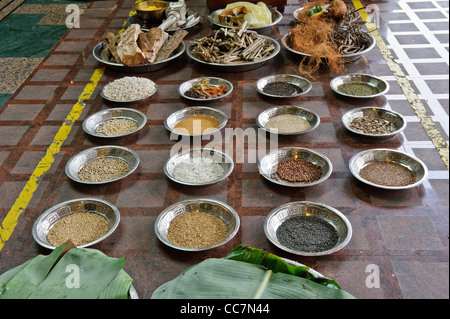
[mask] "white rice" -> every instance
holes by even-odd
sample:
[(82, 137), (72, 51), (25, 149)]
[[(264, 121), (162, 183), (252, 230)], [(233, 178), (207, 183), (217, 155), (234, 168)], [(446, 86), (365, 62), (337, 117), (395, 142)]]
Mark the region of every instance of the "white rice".
[(125, 77), (115, 80), (110, 83), (104, 87), (103, 92), (104, 96), (110, 99), (122, 101), (130, 101), (142, 99), (151, 95), (155, 91), (156, 87), (155, 83), (151, 80), (146, 78), (129, 76), (125, 76)]
[(222, 177), (225, 173), (221, 165), (209, 158), (205, 157), (194, 157), (196, 158), (191, 158), (180, 163), (175, 167), (173, 172), (173, 176), (177, 179), (184, 182), (197, 183), (204, 183), (213, 181)]

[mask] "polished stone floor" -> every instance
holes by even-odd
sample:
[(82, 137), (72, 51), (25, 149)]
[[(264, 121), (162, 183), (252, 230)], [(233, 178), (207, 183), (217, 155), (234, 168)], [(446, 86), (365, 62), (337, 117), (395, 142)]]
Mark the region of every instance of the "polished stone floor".
[[(264, 76), (277, 73), (296, 73), (298, 60), (283, 49), (273, 60), (255, 70), (235, 73), (214, 71), (194, 63), (185, 55), (165, 69), (143, 74), (158, 85), (158, 92), (147, 101), (129, 106), (144, 112), (148, 118), (147, 126), (137, 134), (121, 139), (107, 140), (89, 137), (82, 129), (83, 119), (97, 111), (118, 106), (102, 99), (98, 92), (105, 83), (125, 75), (106, 68), (97, 85), (82, 104), (77, 103), (88, 86), (94, 73), (104, 67), (92, 57), (92, 50), (107, 31), (118, 32), (128, 18), (134, 1), (1, 0), (0, 30), (5, 36), (0, 55), (0, 182), (0, 274), (36, 255), (50, 253), (34, 242), (31, 232), (34, 221), (45, 210), (63, 201), (83, 197), (103, 198), (117, 206), (121, 214), (121, 224), (111, 237), (93, 247), (111, 256), (126, 258), (125, 269), (134, 280), (133, 284), (140, 298), (150, 298), (156, 288), (175, 277), (184, 269), (209, 257), (224, 257), (237, 243), (252, 246), (304, 264), (337, 281), (341, 287), (358, 298), (383, 299), (448, 298), (449, 294), (449, 200), (448, 160), (449, 112), (449, 0), (362, 1), (363, 6), (376, 5), (376, 15), (371, 14), (378, 36), (378, 45), (361, 59), (346, 66), (346, 73), (361, 72), (377, 75), (389, 82), (390, 88), (386, 95), (372, 100), (357, 101), (339, 97), (330, 90), (329, 81), (337, 75), (325, 68), (319, 71), (310, 92), (301, 97), (280, 101), (263, 97), (255, 90), (255, 81)], [(219, 101), (202, 104), (222, 110), (228, 117), (227, 128), (257, 128), (255, 117), (266, 108), (282, 104), (298, 105), (316, 112), (321, 118), (320, 126), (308, 134), (278, 139), (279, 146), (299, 146), (319, 151), (333, 162), (333, 171), (329, 179), (314, 187), (289, 189), (268, 182), (258, 173), (257, 164), (240, 160), (237, 148), (231, 152), (236, 162), (235, 171), (225, 180), (209, 187), (191, 188), (172, 183), (164, 174), (163, 167), (176, 140), (171, 140), (163, 120), (174, 111), (197, 104), (180, 98), (177, 88), (183, 81), (203, 75), (219, 76), (230, 80), (234, 86), (233, 94)], [(345, 248), (330, 256), (306, 257), (289, 254), (271, 244), (262, 231), (266, 215), (276, 207), (291, 201), (312, 201), (332, 206), (345, 214), (352, 224), (353, 237)], [(237, 211), (241, 219), (241, 227), (235, 238), (223, 246), (209, 251), (194, 253), (176, 251), (160, 243), (153, 230), (156, 217), (164, 208), (183, 199), (201, 197), (224, 201)], [(403, 151), (422, 160), (428, 168), (429, 176), (422, 185), (408, 190), (388, 191), (362, 184), (351, 175), (348, 165), (353, 154), (372, 148), (388, 148)], [(65, 174), (65, 165), (74, 154), (91, 147), (108, 144), (125, 146), (137, 151), (141, 162), (138, 169), (129, 177), (114, 183), (98, 186), (85, 186), (71, 181)], [(347, 132), (340, 120), (345, 111), (361, 106), (377, 106), (398, 112), (406, 118), (407, 126), (403, 132), (389, 139), (373, 141), (359, 138)], [(185, 42), (207, 35), (212, 29), (207, 18), (206, 0), (187, 0), (188, 6), (203, 17), (201, 23), (190, 30)], [(280, 23), (262, 33), (278, 40), (292, 27), (292, 14), (304, 1), (289, 0)], [(65, 25), (65, 6), (70, 3), (78, 4), (82, 12), (80, 28), (67, 29)], [(45, 154), (55, 145), (60, 145), (47, 170), (39, 175), (37, 168), (43, 163)], [(380, 285), (374, 288), (367, 284), (370, 265), (377, 265), (380, 272)], [(82, 114), (72, 123), (66, 119), (76, 107)], [(60, 127), (70, 125), (68, 135), (61, 139)], [(18, 7), (6, 14), (5, 10), (15, 2)], [(358, 6), (360, 1), (346, 1), (349, 6)]]

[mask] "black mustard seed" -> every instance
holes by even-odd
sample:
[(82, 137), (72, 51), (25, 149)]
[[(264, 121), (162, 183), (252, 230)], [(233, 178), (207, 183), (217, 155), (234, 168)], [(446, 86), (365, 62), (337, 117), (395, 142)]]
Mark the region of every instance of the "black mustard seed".
[(284, 221), (277, 229), (276, 234), (278, 241), (283, 245), (293, 250), (305, 252), (322, 252), (333, 248), (336, 244), (338, 240), (338, 234), (336, 229), (328, 222), (320, 217), (312, 216), (295, 216)]
[(302, 88), (296, 85), (290, 83), (284, 82), (271, 82), (273, 83), (269, 83), (264, 86), (263, 91), (264, 92), (271, 95), (282, 96), (289, 96), (294, 94), (303, 92)]

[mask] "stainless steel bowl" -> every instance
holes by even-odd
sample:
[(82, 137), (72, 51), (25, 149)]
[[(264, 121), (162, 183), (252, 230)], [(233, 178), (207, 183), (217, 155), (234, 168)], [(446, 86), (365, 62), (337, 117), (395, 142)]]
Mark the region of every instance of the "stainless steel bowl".
[(116, 206), (102, 199), (88, 198), (81, 198), (79, 199), (70, 200), (56, 205), (47, 210), (37, 218), (32, 229), (32, 236), (39, 245), (49, 249), (55, 249), (56, 247), (50, 244), (47, 238), (49, 230), (60, 220), (65, 217), (74, 213), (95, 213), (104, 217), (108, 222), (108, 229), (107, 233), (92, 242), (77, 247), (88, 247), (100, 242), (110, 236), (118, 226), (120, 219), (120, 213)]
[[(399, 113), (382, 108), (370, 107), (360, 107), (362, 108), (353, 109), (347, 112), (342, 116), (341, 120), (346, 129), (355, 134), (365, 137), (375, 139), (382, 139), (391, 137), (403, 131), (406, 126), (406, 122), (403, 117)], [(350, 125), (353, 120), (362, 118), (364, 117), (375, 118), (384, 120), (390, 123), (394, 128), (395, 126), (395, 131), (389, 133), (379, 134), (364, 133), (364, 132), (353, 129)]]
[[(268, 109), (260, 113), (256, 119), (256, 121), (259, 127), (271, 133), (281, 135), (297, 135), (307, 133), (315, 129), (320, 123), (320, 117), (314, 112), (301, 107), (293, 106), (285, 105), (287, 106), (279, 106)], [(289, 114), (301, 117), (310, 123), (311, 127), (309, 129), (301, 131), (290, 133), (283, 133), (271, 131), (266, 128), (267, 122), (272, 118), (284, 114)]]
[[(222, 129), (227, 123), (227, 118), (226, 114), (216, 109), (208, 107), (195, 106), (193, 107), (187, 107), (181, 110), (175, 112), (170, 115), (166, 118), (164, 123), (166, 128), (171, 132), (178, 135), (187, 136), (204, 136), (211, 135)], [(216, 129), (200, 134), (191, 134), (179, 132), (174, 129), (175, 125), (180, 121), (184, 119), (188, 118), (195, 115), (205, 115), (210, 116), (214, 118), (218, 121), (219, 127)]]
[[(133, 6), (136, 11), (136, 14), (140, 16), (144, 21), (150, 24), (160, 24), (163, 20), (165, 16), (165, 10), (169, 7), (170, 3), (166, 1), (142, 1), (144, 2), (135, 3)], [(160, 8), (156, 10), (147, 10), (145, 9), (150, 6), (154, 6)]]
[(114, 71), (120, 72), (131, 73), (143, 73), (156, 71), (166, 67), (174, 62), (179, 57), (185, 52), (186, 46), (184, 42), (182, 41), (169, 58), (162, 61), (151, 63), (142, 63), (138, 65), (132, 66), (127, 66), (121, 63), (117, 63), (101, 60), (101, 54), (103, 47), (103, 42), (98, 43), (93, 50), (93, 55), (96, 60), (109, 68)]
[[(272, 7), (268, 7), (271, 12), (272, 18), (272, 23), (263, 26), (257, 27), (247, 27), (247, 29), (252, 30), (256, 30), (260, 31), (273, 26), (277, 24), (282, 20), (283, 16), (279, 11)], [(219, 9), (212, 12), (208, 15), (209, 22), (219, 27), (231, 28), (235, 28), (234, 27), (221, 24), (220, 20), (219, 19), (219, 15), (226, 9)]]
[[(231, 82), (221, 78), (213, 77), (202, 77), (198, 78), (192, 79), (181, 84), (178, 91), (181, 96), (187, 99), (195, 101), (208, 101), (217, 100), (225, 97), (229, 95), (233, 90), (233, 86)], [(226, 88), (226, 93), (220, 96), (211, 98), (197, 98), (191, 97), (186, 94), (192, 87), (199, 84), (204, 81), (207, 81), (209, 85), (213, 86), (217, 86), (224, 85)]]
[[(84, 131), (88, 134), (96, 137), (107, 138), (114, 138), (121, 137), (133, 134), (141, 129), (145, 126), (147, 122), (147, 118), (145, 114), (137, 110), (129, 108), (113, 108), (100, 111), (90, 116), (84, 120), (82, 126)], [(97, 129), (102, 125), (108, 121), (113, 119), (127, 119), (136, 122), (137, 126), (135, 130), (122, 134), (112, 135), (108, 135), (97, 133)]]
[[(349, 166), (351, 172), (354, 177), (366, 184), (379, 188), (391, 190), (402, 190), (416, 187), (424, 182), (428, 175), (428, 170), (425, 164), (417, 158), (413, 156), (403, 152), (390, 149), (370, 149), (356, 154), (350, 159)], [(396, 187), (376, 184), (366, 180), (360, 176), (360, 172), (363, 168), (372, 163), (376, 163), (379, 162), (390, 162), (399, 164), (411, 170), (416, 177), (415, 183), (409, 185)]]
[[(312, 86), (311, 82), (305, 78), (299, 76), (288, 74), (277, 74), (275, 75), (271, 75), (263, 78), (257, 81), (256, 86), (257, 91), (262, 94), (270, 97), (283, 98), (288, 98), (297, 97), (303, 95), (307, 93), (311, 90)], [(268, 84), (274, 82), (283, 82), (295, 85), (299, 87), (303, 91), (288, 95), (284, 96), (280, 95), (273, 95), (265, 92), (264, 87)]]
[[(264, 230), (267, 237), (274, 245), (283, 250), (293, 254), (305, 256), (320, 256), (332, 254), (340, 250), (348, 244), (352, 236), (352, 227), (348, 219), (340, 212), (334, 208), (324, 204), (305, 201), (299, 201), (297, 202), (291, 202), (278, 207), (269, 213), (266, 218), (264, 224)], [(279, 226), (285, 221), (295, 216), (315, 216), (321, 218), (331, 224), (336, 230), (338, 234), (338, 240), (334, 247), (328, 250), (319, 252), (309, 252), (293, 250), (281, 244), (278, 239), (276, 233)]]
[[(369, 45), (366, 49), (356, 53), (346, 55), (342, 55), (342, 57), (345, 63), (352, 62), (356, 61), (357, 60), (363, 56), (364, 54), (368, 52), (374, 48), (376, 44), (376, 40), (375, 39), (370, 33), (363, 31), (367, 34), (370, 40), (370, 44)], [(287, 38), (290, 34), (288, 33), (281, 38), (281, 43), (284, 48), (295, 55), (300, 56), (298, 57), (303, 58), (307, 56), (311, 56), (313, 55), (297, 51), (289, 47), (287, 43)], [(327, 57), (322, 57), (325, 58)]]
[[(369, 99), (377, 97), (383, 95), (388, 92), (389, 88), (389, 84), (384, 80), (378, 77), (367, 74), (355, 73), (353, 74), (349, 74), (336, 77), (330, 81), (330, 88), (336, 93), (343, 96), (347, 97), (363, 99)], [(378, 89), (378, 93), (372, 95), (366, 96), (350, 95), (342, 92), (338, 89), (340, 85), (345, 83), (365, 83), (374, 87)]]
[[(332, 163), (327, 157), (317, 152), (305, 148), (295, 147), (287, 147), (274, 150), (265, 155), (258, 163), (258, 168), (259, 172), (263, 177), (272, 182), (283, 186), (296, 187), (304, 187), (316, 185), (326, 180), (332, 174)], [(318, 181), (308, 183), (294, 183), (281, 179), (276, 173), (278, 162), (288, 159), (302, 159), (313, 163), (319, 166), (322, 170), (322, 174)]]
[[(156, 219), (154, 229), (157, 236), (164, 244), (175, 249), (192, 252), (197, 251), (203, 251), (218, 247), (230, 241), (236, 234), (240, 226), (240, 220), (239, 216), (233, 208), (222, 202), (210, 199), (193, 199), (182, 201), (170, 206), (160, 213)], [(181, 247), (172, 243), (168, 238), (168, 230), (173, 219), (178, 216), (190, 211), (198, 211), (208, 213), (217, 216), (223, 220), (227, 228), (227, 236), (222, 241), (208, 247), (192, 248)]]
[[(103, 184), (116, 181), (125, 178), (135, 171), (139, 164), (139, 158), (136, 152), (128, 148), (120, 146), (109, 145), (107, 146), (99, 146), (84, 150), (73, 156), (67, 163), (65, 168), (65, 172), (68, 177), (74, 181), (85, 184), (91, 184), (95, 185), (99, 184)], [(82, 167), (87, 163), (103, 157), (114, 158), (118, 158), (125, 161), (129, 165), (129, 170), (126, 174), (114, 179), (96, 182), (84, 181), (79, 178), (78, 174)]]
[(261, 35), (257, 35), (261, 38), (265, 38), (270, 40), (275, 47), (275, 51), (271, 55), (259, 60), (254, 61), (250, 62), (238, 63), (226, 64), (206, 62), (194, 56), (191, 51), (194, 44), (194, 42), (190, 43), (186, 51), (189, 58), (210, 69), (222, 72), (242, 72), (252, 70), (260, 67), (268, 61), (276, 56), (279, 52), (281, 47), (279, 43), (275, 40), (269, 37)]
[[(234, 168), (234, 163), (232, 158), (227, 154), (214, 149), (206, 148), (194, 148), (180, 153), (173, 156), (167, 161), (164, 167), (164, 171), (167, 177), (176, 182), (180, 184), (192, 186), (202, 186), (214, 184), (219, 182), (225, 179), (230, 175)], [(195, 183), (183, 181), (175, 177), (173, 173), (177, 165), (184, 161), (193, 158), (208, 158), (219, 164), (223, 168), (224, 174), (219, 178), (208, 182), (200, 183)]]
[(138, 98), (131, 100), (120, 100), (114, 99), (105, 95), (104, 91), (108, 85), (109, 85), (113, 82), (107, 83), (109, 84), (104, 85), (100, 91), (100, 95), (106, 100), (113, 102), (120, 103), (134, 103), (143, 101), (147, 99), (156, 93), (157, 89), (157, 85), (155, 83), (155, 87), (153, 91), (144, 97)]

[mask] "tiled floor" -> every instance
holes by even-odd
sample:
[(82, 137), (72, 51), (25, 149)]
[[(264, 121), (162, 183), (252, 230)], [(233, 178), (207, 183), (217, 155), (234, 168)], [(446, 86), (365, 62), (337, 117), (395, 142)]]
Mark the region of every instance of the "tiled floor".
[[(135, 279), (133, 284), (141, 298), (149, 298), (158, 286), (176, 276), (185, 268), (209, 257), (222, 257), (239, 243), (263, 249), (304, 264), (337, 281), (342, 288), (359, 298), (393, 299), (406, 298), (448, 298), (449, 249), (448, 238), (449, 221), (448, 146), (449, 127), (448, 14), (449, 1), (408, 0), (375, 2), (362, 1), (363, 5), (377, 4), (380, 13), (377, 28), (382, 43), (388, 47), (392, 60), (376, 47), (361, 59), (347, 66), (347, 72), (365, 72), (381, 76), (389, 82), (391, 89), (385, 96), (368, 101), (356, 101), (339, 98), (332, 93), (328, 83), (335, 75), (325, 69), (314, 82), (312, 90), (304, 96), (282, 102), (309, 108), (322, 117), (320, 126), (309, 134), (278, 140), (279, 146), (300, 146), (320, 151), (333, 161), (333, 175), (321, 185), (302, 189), (287, 189), (267, 182), (258, 174), (256, 163), (238, 162), (233, 173), (227, 180), (209, 187), (192, 189), (172, 183), (165, 176), (162, 168), (174, 144), (163, 124), (164, 118), (173, 111), (193, 104), (178, 96), (177, 89), (181, 82), (202, 75), (220, 76), (232, 81), (235, 88), (231, 96), (208, 105), (224, 111), (229, 117), (227, 128), (256, 128), (255, 118), (260, 112), (281, 102), (263, 98), (253, 87), (257, 78), (274, 73), (294, 72), (297, 61), (284, 51), (261, 68), (243, 73), (222, 73), (197, 66), (185, 56), (165, 69), (142, 75), (158, 83), (158, 91), (149, 101), (132, 106), (148, 115), (148, 125), (137, 134), (120, 140), (108, 141), (88, 137), (81, 128), (83, 119), (99, 110), (117, 106), (104, 102), (97, 92), (102, 85), (123, 75), (106, 69), (96, 88), (81, 108), (81, 115), (74, 123), (46, 173), (39, 177), (32, 197), (18, 210), (19, 199), (26, 198), (27, 183), (34, 177), (36, 167), (55, 138), (95, 71), (101, 67), (90, 53), (106, 31), (119, 32), (131, 9), (133, 0), (93, 1), (84, 12), (79, 29), (64, 30), (42, 49), (31, 45), (26, 56), (14, 55), (16, 42), (11, 38), (8, 46), (0, 51), (4, 105), (0, 110), (0, 201), (0, 274), (39, 253), (49, 254), (34, 242), (30, 232), (35, 219), (49, 207), (66, 200), (82, 197), (102, 198), (116, 205), (121, 212), (121, 223), (112, 236), (94, 247), (111, 256), (126, 256), (125, 270)], [(353, 228), (353, 238), (344, 249), (330, 256), (313, 258), (287, 254), (270, 243), (262, 232), (265, 216), (274, 208), (287, 202), (300, 200), (320, 202), (337, 208), (349, 218)], [(155, 218), (166, 206), (181, 200), (195, 197), (215, 198), (234, 207), (241, 217), (241, 229), (232, 241), (214, 250), (192, 254), (172, 250), (159, 242), (153, 231)], [(406, 191), (391, 192), (363, 185), (352, 177), (348, 168), (349, 159), (360, 150), (380, 147), (402, 150), (423, 160), (429, 169), (429, 176), (423, 185)], [(86, 187), (70, 181), (64, 172), (65, 165), (71, 156), (86, 148), (109, 143), (130, 147), (138, 153), (141, 163), (136, 172), (124, 180), (107, 185)], [(406, 118), (407, 128), (399, 135), (383, 141), (367, 141), (347, 133), (339, 120), (345, 112), (358, 106), (379, 106), (399, 112)], [(27, 1), (0, 22), (0, 29), (17, 26), (17, 33), (24, 30), (16, 15), (29, 15), (37, 31), (43, 22), (29, 11), (39, 9), (43, 1)], [(289, 0), (280, 24), (263, 33), (277, 40), (289, 30), (293, 12), (303, 1)], [(191, 30), (185, 42), (208, 34), (210, 29), (204, 0), (188, 0), (188, 5), (204, 17), (201, 24)], [(372, 264), (380, 269), (380, 288), (369, 288), (366, 283)], [(16, 63), (29, 71), (13, 76), (4, 76), (4, 71), (11, 71)], [(235, 159), (241, 158), (237, 147), (233, 153)], [(43, 6), (52, 13), (54, 6)], [(13, 58), (22, 59), (7, 64)]]

